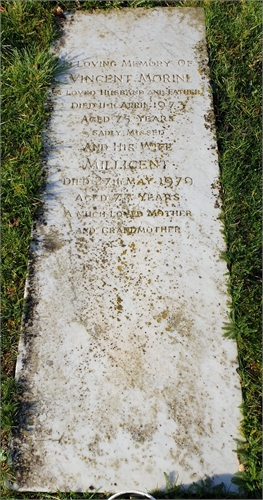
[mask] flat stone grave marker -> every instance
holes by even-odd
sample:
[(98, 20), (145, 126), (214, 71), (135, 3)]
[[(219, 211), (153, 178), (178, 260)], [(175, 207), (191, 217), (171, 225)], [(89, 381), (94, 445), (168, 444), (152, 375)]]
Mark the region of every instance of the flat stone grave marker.
[(137, 488), (145, 491), (165, 487), (164, 473), (186, 485), (208, 476), (229, 486), (231, 476), (238, 470), (234, 439), (238, 437), (240, 391), (235, 343), (223, 337), (223, 326), (227, 319), (226, 265), (219, 255), (225, 249), (220, 219), (219, 174), (211, 91), (209, 83), (203, 8), (139, 8), (106, 11), (67, 13), (63, 36), (57, 43), (56, 52), (67, 66), (52, 94), (53, 110), (45, 141), (46, 182), (42, 208), (33, 230), (33, 246), (27, 290), (27, 308), (16, 373), (22, 392), (19, 432), (12, 439), (17, 469), (15, 489), (38, 491), (87, 491), (100, 488), (100, 492)]

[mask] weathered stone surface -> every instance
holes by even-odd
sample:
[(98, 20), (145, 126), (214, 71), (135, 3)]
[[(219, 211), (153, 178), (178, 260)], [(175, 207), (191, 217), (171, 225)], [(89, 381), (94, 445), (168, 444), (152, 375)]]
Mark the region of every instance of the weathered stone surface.
[(109, 492), (134, 487), (145, 490), (165, 487), (164, 472), (186, 485), (207, 475), (229, 484), (231, 475), (238, 469), (234, 440), (238, 435), (240, 393), (235, 344), (222, 336), (223, 323), (227, 321), (226, 266), (219, 256), (224, 247), (219, 218), (220, 208), (217, 152), (207, 65), (203, 10), (194, 8), (160, 8), (150, 10), (136, 9), (105, 12), (68, 14), (65, 24), (65, 34), (55, 49), (70, 66), (60, 78), (61, 84), (53, 90), (54, 109), (46, 139), (46, 185), (42, 211), (34, 229), (34, 248), (28, 288), (28, 311), (17, 366), (17, 377), (24, 391), (20, 433), (14, 438), (14, 450), (19, 449), (16, 485), (20, 490), (66, 490), (83, 491), (93, 487)]

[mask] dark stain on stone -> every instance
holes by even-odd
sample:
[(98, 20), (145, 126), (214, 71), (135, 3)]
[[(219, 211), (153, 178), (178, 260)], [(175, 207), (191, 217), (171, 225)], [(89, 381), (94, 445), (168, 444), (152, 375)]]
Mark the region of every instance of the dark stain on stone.
[(44, 249), (50, 252), (52, 252), (58, 250), (63, 247), (63, 243), (62, 241), (57, 239), (52, 235), (50, 236), (46, 236), (44, 239), (43, 245)]
[(202, 76), (209, 78), (209, 72), (208, 59), (207, 48), (206, 39), (204, 38), (198, 42), (193, 48), (198, 65), (200, 74)]

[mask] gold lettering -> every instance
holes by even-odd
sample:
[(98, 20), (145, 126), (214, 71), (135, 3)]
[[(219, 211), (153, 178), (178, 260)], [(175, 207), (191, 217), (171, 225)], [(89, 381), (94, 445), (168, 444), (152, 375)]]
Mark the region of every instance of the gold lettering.
[(73, 109), (79, 109), (83, 108), (90, 109), (94, 109), (96, 107), (96, 103), (91, 103), (93, 102), (89, 103), (82, 103), (72, 102), (71, 107)]
[(98, 116), (90, 115), (88, 116), (86, 115), (85, 114), (81, 121), (81, 123), (85, 122), (86, 123), (90, 123), (95, 122), (101, 124), (101, 123), (105, 123), (111, 120), (109, 116)]
[(164, 212), (163, 211), (159, 209), (160, 210), (156, 210), (150, 211), (152, 210), (147, 210), (147, 216), (151, 217), (162, 216), (164, 215)]
[(183, 75), (175, 74), (169, 75), (171, 74), (155, 74), (155, 75), (148, 73), (150, 74), (145, 74), (141, 73), (139, 77), (139, 83), (161, 83), (159, 82), (168, 83), (172, 83), (187, 82), (190, 80), (190, 76), (187, 74)]
[(108, 149), (108, 145), (106, 144), (100, 144), (90, 143), (86, 143), (85, 147), (81, 149), (82, 151), (87, 152), (93, 152), (100, 153), (107, 150)]
[(143, 151), (148, 149), (149, 150), (152, 152), (163, 151), (171, 151), (172, 147), (172, 143), (164, 143), (148, 142), (144, 142), (146, 143), (141, 143), (141, 148)]
[(161, 202), (174, 201), (179, 201), (179, 195), (176, 193), (165, 193), (154, 195), (150, 193), (138, 193), (138, 198), (140, 198), (142, 202), (143, 201), (150, 201), (152, 200)]
[(108, 74), (104, 75), (78, 75), (75, 77), (72, 75), (69, 76), (72, 78), (75, 83), (80, 76), (80, 82), (83, 83), (115, 83), (128, 83), (131, 81), (132, 75), (121, 75), (111, 74)]

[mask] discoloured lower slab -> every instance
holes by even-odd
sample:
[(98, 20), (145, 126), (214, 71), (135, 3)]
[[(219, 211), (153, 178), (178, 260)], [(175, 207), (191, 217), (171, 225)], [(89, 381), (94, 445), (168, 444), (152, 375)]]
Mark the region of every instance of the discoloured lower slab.
[(94, 488), (110, 491), (134, 488), (151, 490), (165, 487), (164, 472), (186, 485), (207, 475), (229, 484), (229, 476), (238, 471), (234, 440), (238, 435), (240, 393), (235, 344), (222, 337), (222, 326), (227, 319), (226, 266), (219, 256), (224, 247), (219, 219), (220, 206), (217, 156), (205, 43), (203, 9), (138, 9), (68, 15), (65, 24), (65, 35), (56, 46), (59, 56), (70, 64), (52, 95), (54, 107), (46, 140), (46, 165), (47, 179), (42, 211), (34, 228), (33, 255), (27, 291), (28, 307), (17, 366), (17, 378), (23, 390), (20, 429), (13, 442), (17, 469), (16, 487), (22, 490), (45, 491), (63, 490), (84, 491)]

